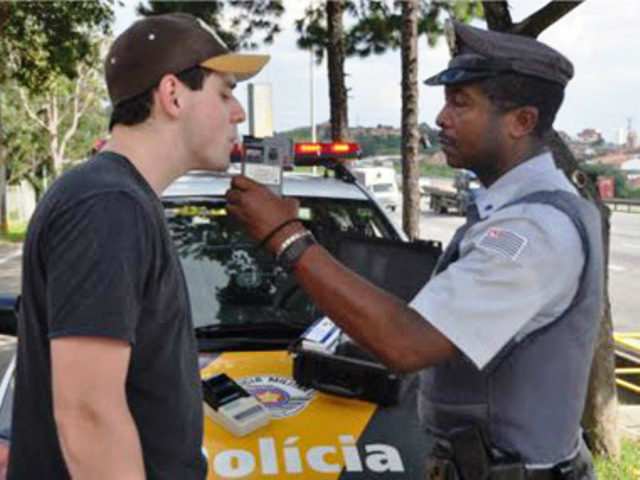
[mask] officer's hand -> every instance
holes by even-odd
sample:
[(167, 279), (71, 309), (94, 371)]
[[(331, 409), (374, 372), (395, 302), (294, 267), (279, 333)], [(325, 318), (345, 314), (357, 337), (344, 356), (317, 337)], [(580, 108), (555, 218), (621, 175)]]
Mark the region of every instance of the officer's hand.
[[(243, 176), (236, 176), (232, 178), (231, 187), (226, 194), (228, 212), (241, 222), (249, 235), (257, 241), (261, 241), (277, 227), (287, 220), (297, 218), (299, 202), (293, 198), (281, 197), (275, 194), (265, 186)], [(271, 249), (277, 248), (280, 239), (277, 235), (269, 245)], [(290, 228), (301, 228), (298, 224)], [(286, 229), (281, 233), (286, 234)]]

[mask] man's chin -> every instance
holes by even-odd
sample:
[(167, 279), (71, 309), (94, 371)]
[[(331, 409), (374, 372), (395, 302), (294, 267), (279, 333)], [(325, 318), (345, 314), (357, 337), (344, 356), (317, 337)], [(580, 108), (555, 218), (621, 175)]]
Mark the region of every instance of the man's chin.
[(448, 153), (444, 152), (447, 165), (452, 168), (461, 168), (460, 161), (459, 163), (459, 158), (455, 155), (451, 153)]
[(211, 158), (206, 159), (201, 168), (201, 169), (214, 172), (225, 172), (229, 170), (231, 164), (229, 154), (223, 157)]

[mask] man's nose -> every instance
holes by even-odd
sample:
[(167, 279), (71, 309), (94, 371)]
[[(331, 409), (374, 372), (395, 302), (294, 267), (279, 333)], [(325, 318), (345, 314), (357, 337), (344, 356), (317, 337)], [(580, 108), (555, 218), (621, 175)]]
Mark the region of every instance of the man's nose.
[(450, 117), (448, 114), (446, 104), (440, 111), (436, 118), (436, 124), (439, 128), (444, 129), (450, 126)]
[(232, 123), (236, 124), (244, 122), (246, 119), (246, 113), (243, 107), (238, 100), (234, 98), (234, 105), (232, 110), (231, 119)]

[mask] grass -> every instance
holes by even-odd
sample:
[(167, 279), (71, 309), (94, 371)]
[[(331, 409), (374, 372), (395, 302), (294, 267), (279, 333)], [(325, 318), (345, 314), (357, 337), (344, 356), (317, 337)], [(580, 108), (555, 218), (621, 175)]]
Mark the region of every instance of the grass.
[(23, 242), (26, 234), (27, 223), (10, 223), (9, 225), (8, 232), (5, 236), (0, 234), (0, 242), (11, 242), (16, 243)]
[(602, 480), (640, 480), (640, 440), (622, 440), (622, 452), (620, 461), (616, 462), (612, 460), (596, 457), (595, 464), (598, 478)]

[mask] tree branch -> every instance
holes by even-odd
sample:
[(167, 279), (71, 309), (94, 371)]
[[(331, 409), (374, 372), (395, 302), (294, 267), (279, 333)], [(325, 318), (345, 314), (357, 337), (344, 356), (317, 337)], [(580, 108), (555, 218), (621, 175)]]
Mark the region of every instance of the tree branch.
[(553, 0), (546, 5), (523, 20), (513, 25), (508, 31), (511, 33), (528, 36), (536, 38), (547, 28), (581, 4), (585, 0)]
[(486, 0), (482, 2), (488, 29), (498, 31), (508, 31), (512, 28), (513, 24), (507, 1), (500, 1)]
[(48, 132), (48, 127), (46, 123), (41, 120), (37, 115), (31, 108), (30, 106), (24, 89), (20, 88), (19, 90), (19, 94), (29, 118), (42, 128)]
[(59, 156), (63, 158), (67, 143), (77, 130), (79, 119), (83, 114), (90, 102), (93, 95), (89, 94), (86, 99), (86, 103), (80, 106), (80, 95), (85, 77), (85, 73), (81, 73), (75, 83), (73, 103), (73, 107), (71, 112), (72, 116), (72, 120), (71, 124), (64, 135), (59, 147)]

